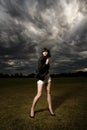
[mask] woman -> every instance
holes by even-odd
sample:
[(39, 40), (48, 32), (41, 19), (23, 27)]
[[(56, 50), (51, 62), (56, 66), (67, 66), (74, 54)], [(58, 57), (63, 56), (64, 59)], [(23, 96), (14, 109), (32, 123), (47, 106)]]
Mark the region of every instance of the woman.
[(38, 78), (37, 85), (37, 93), (35, 97), (34, 98), (31, 109), (30, 116), (32, 118), (34, 118), (35, 115), (34, 110), (36, 104), (38, 100), (41, 96), (42, 95), (42, 91), (43, 85), (46, 85), (47, 95), (47, 97), (48, 107), (51, 115), (54, 116), (55, 115), (52, 108), (51, 97), (50, 91), (51, 83), (51, 79), (49, 73), (49, 66), (50, 68), (49, 60), (50, 56), (51, 58), (49, 50), (45, 48), (42, 50), (42, 54), (38, 62), (38, 66), (37, 77)]

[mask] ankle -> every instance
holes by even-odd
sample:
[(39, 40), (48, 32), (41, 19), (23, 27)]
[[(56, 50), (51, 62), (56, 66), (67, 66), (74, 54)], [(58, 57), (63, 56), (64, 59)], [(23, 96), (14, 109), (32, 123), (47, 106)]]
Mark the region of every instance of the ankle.
[(49, 111), (51, 114), (55, 114), (54, 113), (52, 109), (49, 109)]

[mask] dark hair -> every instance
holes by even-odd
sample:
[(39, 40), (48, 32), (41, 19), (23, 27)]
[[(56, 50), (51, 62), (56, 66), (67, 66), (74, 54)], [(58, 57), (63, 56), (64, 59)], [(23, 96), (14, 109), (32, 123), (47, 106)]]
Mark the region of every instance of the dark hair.
[(46, 49), (48, 48), (44, 48), (43, 47), (42, 52), (48, 52), (47, 57), (51, 57), (50, 50)]

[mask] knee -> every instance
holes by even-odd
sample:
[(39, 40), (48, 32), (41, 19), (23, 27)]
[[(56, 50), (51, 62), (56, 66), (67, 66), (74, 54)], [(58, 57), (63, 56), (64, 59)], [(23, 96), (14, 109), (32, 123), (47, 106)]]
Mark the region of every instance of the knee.
[(37, 97), (40, 98), (42, 94), (40, 92), (39, 94), (38, 92)]

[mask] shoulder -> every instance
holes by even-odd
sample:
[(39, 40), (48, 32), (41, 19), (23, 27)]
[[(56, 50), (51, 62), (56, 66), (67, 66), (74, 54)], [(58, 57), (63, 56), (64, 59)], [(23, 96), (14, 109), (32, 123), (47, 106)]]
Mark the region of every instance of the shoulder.
[(42, 61), (43, 59), (43, 57), (41, 55), (38, 60), (38, 61)]

